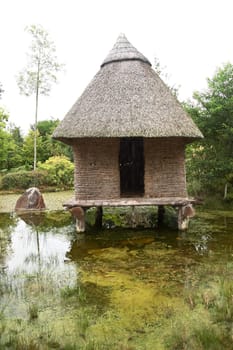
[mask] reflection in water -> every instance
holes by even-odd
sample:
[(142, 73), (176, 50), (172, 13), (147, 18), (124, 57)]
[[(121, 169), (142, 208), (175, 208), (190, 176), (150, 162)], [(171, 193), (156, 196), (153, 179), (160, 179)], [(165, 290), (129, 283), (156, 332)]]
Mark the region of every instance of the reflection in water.
[[(219, 291), (218, 283), (222, 277), (232, 280), (233, 254), (232, 244), (233, 220), (230, 216), (224, 222), (223, 217), (204, 213), (193, 220), (188, 232), (144, 230), (115, 229), (110, 232), (106, 230), (77, 236), (69, 214), (64, 212), (45, 212), (38, 214), (30, 213), (21, 217), (0, 215), (0, 246), (1, 250), (0, 267), (0, 322), (2, 315), (10, 322), (3, 328), (9, 331), (4, 344), (8, 344), (13, 328), (20, 334), (20, 342), (23, 336), (30, 340), (33, 348), (35, 338), (43, 343), (42, 348), (75, 348), (73, 344), (79, 345), (81, 349), (102, 349), (153, 348), (182, 349), (184, 344), (174, 343), (167, 345), (173, 330), (176, 335), (191, 332), (191, 340), (195, 339), (193, 331), (198, 324), (212, 326), (216, 320), (212, 320), (208, 313)], [(30, 348), (17, 343), (10, 348)]]
[[(28, 281), (45, 284), (44, 288), (48, 288), (47, 283), (53, 288), (64, 285), (74, 285), (76, 282), (77, 274), (76, 267), (71, 264), (67, 264), (66, 252), (70, 249), (72, 238), (72, 225), (67, 225), (67, 221), (57, 223), (50, 220), (45, 212), (41, 213), (32, 213), (24, 214), (22, 218), (16, 217), (13, 218), (15, 225), (11, 227), (11, 232), (8, 236), (7, 242), (7, 246), (2, 255), (0, 262), (2, 270), (2, 274), (0, 284), (0, 292), (2, 287), (6, 288), (6, 283), (10, 290), (14, 291), (18, 295), (24, 292), (24, 288), (28, 285)], [(4, 225), (4, 219), (0, 222), (0, 231), (4, 236), (4, 229), (1, 229)], [(46, 227), (42, 226), (47, 222)], [(50, 222), (49, 228), (47, 223)]]
[(58, 266), (64, 265), (64, 257), (67, 250), (69, 250), (70, 245), (70, 241), (64, 236), (58, 233), (54, 234), (54, 232), (49, 233), (47, 232), (43, 233), (38, 231), (37, 227), (31, 227), (27, 225), (24, 221), (19, 220), (18, 224), (15, 230), (11, 236), (11, 249), (14, 253), (7, 258), (5, 263), (7, 267), (9, 272), (11, 272), (17, 269), (21, 269), (28, 273), (30, 273), (38, 271), (40, 267), (40, 263), (46, 265), (49, 261), (53, 261)]
[(122, 231), (116, 234), (112, 231), (111, 233), (100, 234), (92, 235), (77, 235), (78, 237), (74, 241), (69, 252), (67, 254), (68, 257), (75, 261), (79, 261), (79, 258), (87, 256), (93, 252), (97, 252), (102, 253), (100, 252), (109, 248), (120, 249), (134, 250), (141, 249), (145, 246), (155, 241), (155, 234), (152, 232), (148, 233), (144, 232), (139, 232), (133, 231), (130, 233), (127, 231)]

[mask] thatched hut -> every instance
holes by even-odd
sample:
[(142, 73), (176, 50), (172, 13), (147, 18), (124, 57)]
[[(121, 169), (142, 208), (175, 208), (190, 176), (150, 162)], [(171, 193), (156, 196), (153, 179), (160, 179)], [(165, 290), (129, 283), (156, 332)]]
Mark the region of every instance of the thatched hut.
[[(152, 68), (148, 59), (143, 55), (128, 41), (124, 35), (120, 35), (113, 48), (103, 62), (99, 71), (55, 130), (53, 137), (73, 147), (75, 164), (75, 200), (65, 205), (84, 208), (94, 206), (98, 207), (124, 205), (175, 205), (181, 208), (192, 201), (187, 197), (185, 168), (185, 145), (202, 136), (200, 131), (169, 89)], [(85, 229), (81, 222), (81, 230)]]

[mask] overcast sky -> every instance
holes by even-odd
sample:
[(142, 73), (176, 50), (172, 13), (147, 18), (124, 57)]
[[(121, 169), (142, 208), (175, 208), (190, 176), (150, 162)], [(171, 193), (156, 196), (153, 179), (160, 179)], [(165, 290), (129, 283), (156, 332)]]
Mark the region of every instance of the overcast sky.
[(90, 0), (0, 0), (0, 11), (1, 15), (0, 26), (0, 80), (5, 91), (0, 102), (0, 106), (4, 107), (10, 114), (10, 121), (20, 126), (25, 133), (34, 121), (35, 98), (20, 96), (15, 77), (26, 64), (26, 56), (31, 38), (24, 30), (26, 26), (33, 24), (40, 24), (48, 31), (57, 48), (57, 54), (60, 62), (65, 64), (65, 72), (60, 75), (59, 84), (53, 86), (50, 97), (41, 97), (39, 108), (39, 120), (49, 119), (50, 117), (62, 119), (99, 69), (101, 64), (113, 46), (119, 34), (124, 33), (130, 42), (154, 64), (154, 56), (159, 59), (162, 66), (166, 66), (166, 71), (170, 76), (170, 84), (180, 86), (179, 100), (185, 100), (192, 97), (193, 91), (206, 89), (206, 77), (212, 77), (217, 67), (228, 61), (233, 62), (233, 0), (227, 0)]

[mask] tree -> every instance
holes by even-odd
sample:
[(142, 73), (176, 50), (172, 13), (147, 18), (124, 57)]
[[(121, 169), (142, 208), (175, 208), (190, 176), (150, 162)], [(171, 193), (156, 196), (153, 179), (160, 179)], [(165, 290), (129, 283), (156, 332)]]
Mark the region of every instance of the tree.
[(27, 96), (35, 95), (35, 107), (34, 138), (34, 170), (36, 169), (37, 159), (37, 122), (38, 116), (39, 96), (44, 94), (48, 96), (52, 88), (52, 84), (57, 83), (57, 75), (64, 65), (59, 64), (57, 60), (55, 44), (49, 38), (48, 32), (46, 31), (40, 26), (31, 25), (31, 26), (26, 28), (26, 31), (32, 36), (32, 40), (29, 52), (29, 60), (26, 66), (19, 74), (17, 78), (17, 82), (21, 93)]
[[(31, 170), (34, 158), (33, 151), (35, 145), (34, 143), (35, 137), (36, 137), (37, 142), (37, 152), (38, 156), (43, 152), (43, 148), (40, 135), (39, 134), (38, 127), (35, 131), (31, 129), (28, 133), (24, 139), (23, 147), (22, 151), (23, 153), (24, 163), (26, 167), (26, 168)], [(35, 134), (36, 132), (36, 136), (35, 136)], [(36, 170), (35, 167), (34, 170)]]
[(40, 153), (40, 161), (43, 162), (47, 160), (49, 158), (53, 156), (65, 156), (69, 158), (69, 160), (73, 161), (73, 155), (71, 147), (53, 139), (52, 136), (53, 132), (58, 125), (60, 121), (57, 119), (52, 119), (48, 120), (38, 121), (38, 129), (40, 136), (42, 140), (43, 150), (41, 155)]
[(8, 134), (6, 130), (6, 126), (8, 119), (8, 115), (4, 110), (3, 108), (0, 108), (0, 145), (1, 143), (0, 152), (0, 169), (2, 169), (5, 167), (7, 159), (7, 155), (8, 139)]
[(22, 149), (23, 151), (23, 144), (24, 140), (21, 131), (20, 127), (18, 127), (12, 123), (9, 123), (8, 127), (7, 125), (7, 130), (10, 136), (12, 146), (11, 149), (11, 153), (9, 154), (8, 161), (8, 165), (7, 169), (16, 168), (24, 166), (24, 159)]
[(201, 130), (205, 138), (200, 142), (195, 145), (190, 147), (188, 151), (188, 170), (192, 176), (199, 177), (203, 188), (217, 192), (220, 188), (226, 199), (228, 185), (233, 183), (233, 64), (227, 63), (217, 69), (215, 74), (212, 79), (208, 79), (208, 87), (206, 91), (202, 92), (196, 92), (194, 95), (195, 104), (189, 103), (186, 107), (189, 112)]
[(13, 136), (9, 130), (8, 129), (8, 115), (4, 110), (4, 109), (0, 107), (0, 146), (1, 144), (0, 151), (0, 169), (3, 170), (8, 170), (13, 167), (18, 167), (16, 166), (21, 165), (22, 157), (21, 159), (19, 148), (15, 141)]
[[(56, 156), (64, 156), (68, 157), (71, 161), (73, 160), (72, 156), (71, 147), (67, 146), (63, 144), (58, 141), (52, 139), (52, 135), (54, 130), (60, 121), (58, 120), (48, 120), (38, 121), (37, 128), (37, 160), (42, 163), (51, 157)], [(24, 139), (23, 146), (22, 151), (23, 149), (23, 156), (24, 162), (28, 168), (33, 160), (34, 135), (35, 132), (33, 126)]]

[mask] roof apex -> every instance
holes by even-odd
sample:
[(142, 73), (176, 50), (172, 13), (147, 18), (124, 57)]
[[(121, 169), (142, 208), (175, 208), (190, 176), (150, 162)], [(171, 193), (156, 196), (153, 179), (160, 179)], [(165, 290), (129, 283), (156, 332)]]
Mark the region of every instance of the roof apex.
[(128, 40), (125, 35), (125, 34), (121, 33), (118, 37), (116, 42), (112, 49), (107, 56), (103, 62), (101, 66), (101, 68), (107, 64), (118, 61), (133, 60), (139, 60), (151, 65), (150, 61), (133, 46)]

